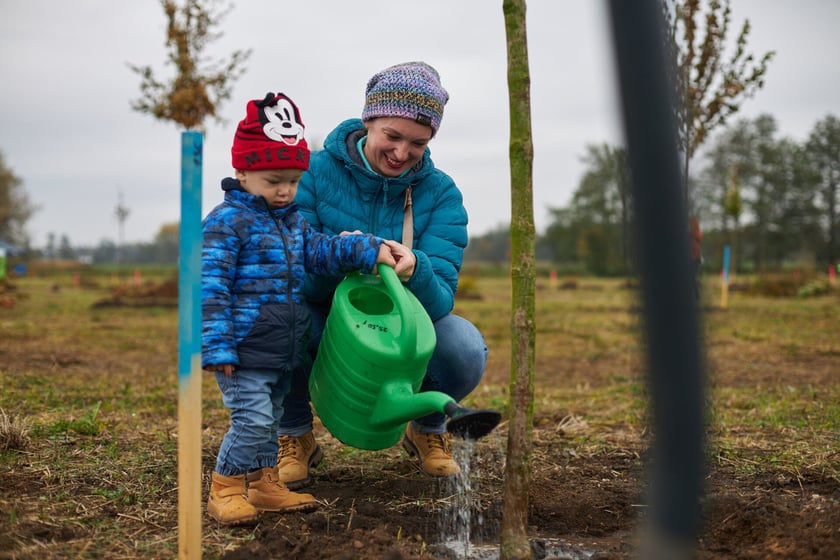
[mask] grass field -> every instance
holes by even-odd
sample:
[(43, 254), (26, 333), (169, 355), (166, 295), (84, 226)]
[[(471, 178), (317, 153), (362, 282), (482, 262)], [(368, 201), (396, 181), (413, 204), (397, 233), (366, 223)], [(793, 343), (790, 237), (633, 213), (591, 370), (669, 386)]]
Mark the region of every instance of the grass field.
[[(166, 277), (147, 275), (144, 288), (132, 286), (134, 277), (61, 275), (14, 279), (4, 291), (0, 317), (0, 558), (172, 558), (177, 552), (177, 310), (171, 297), (156, 297), (152, 306), (141, 303)], [(732, 292), (727, 310), (720, 309), (719, 284), (711, 277), (704, 286), (702, 324), (708, 367), (708, 488), (705, 532), (699, 544), (700, 558), (840, 558), (840, 292), (809, 298), (767, 298)], [(540, 277), (537, 288), (537, 334), (533, 486), (529, 523), (538, 539), (562, 539), (618, 559), (629, 557), (644, 481), (644, 455), (651, 438), (646, 423), (647, 392), (636, 293), (621, 280), (579, 278), (562, 288)], [(436, 517), (451, 497), (443, 486), (423, 477), (399, 448), (370, 453), (343, 446), (317, 428), (328, 459), (318, 468), (312, 492), (323, 501), (320, 512), (290, 516), (272, 515), (255, 528), (225, 529), (204, 521), (205, 558), (383, 558), (389, 549), (400, 558), (433, 558), (440, 535)], [(466, 297), (458, 300), (455, 311), (477, 323), (491, 351), (484, 381), (465, 404), (506, 410), (510, 366), (509, 281), (472, 270), (465, 275)], [(475, 498), (485, 526), (474, 539), (492, 541), (497, 534), (505, 429), (504, 422), (493, 436), (481, 441), (475, 460), (482, 479)], [(203, 384), (203, 490), (228, 421), (213, 379), (206, 377)]]

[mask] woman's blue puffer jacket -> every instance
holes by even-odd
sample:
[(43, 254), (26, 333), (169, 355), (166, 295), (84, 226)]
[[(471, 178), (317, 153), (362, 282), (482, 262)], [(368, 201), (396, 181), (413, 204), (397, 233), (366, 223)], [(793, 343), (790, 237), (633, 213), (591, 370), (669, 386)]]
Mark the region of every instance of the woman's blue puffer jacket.
[[(367, 170), (355, 145), (366, 132), (361, 119), (351, 119), (341, 123), (327, 138), (323, 149), (312, 154), (308, 171), (303, 174), (295, 200), (304, 216), (315, 230), (332, 235), (345, 231), (359, 230), (387, 239), (401, 240), (404, 215), (404, 195), (407, 187), (412, 186), (414, 225), (413, 249), (417, 259), (416, 271), (406, 286), (419, 300), (434, 321), (452, 311), (465, 247), (467, 243), (467, 213), (464, 207), (462, 194), (450, 176), (434, 167), (428, 147), (421, 161), (405, 177), (387, 178)], [(312, 302), (322, 302), (331, 296), (341, 277), (318, 277), (308, 274), (303, 294)]]

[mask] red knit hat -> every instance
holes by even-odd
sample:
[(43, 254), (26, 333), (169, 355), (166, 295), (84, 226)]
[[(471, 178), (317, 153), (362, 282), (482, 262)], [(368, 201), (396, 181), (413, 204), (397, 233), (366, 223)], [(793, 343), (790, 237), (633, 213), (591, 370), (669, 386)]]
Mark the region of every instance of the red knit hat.
[(275, 94), (268, 92), (263, 100), (256, 99), (248, 102), (246, 110), (246, 116), (239, 124), (235, 134), (231, 150), (233, 168), (239, 170), (280, 169), (295, 169), (308, 170), (310, 151), (304, 136), (304, 125), (301, 119), (299, 110), (292, 100), (282, 93)]

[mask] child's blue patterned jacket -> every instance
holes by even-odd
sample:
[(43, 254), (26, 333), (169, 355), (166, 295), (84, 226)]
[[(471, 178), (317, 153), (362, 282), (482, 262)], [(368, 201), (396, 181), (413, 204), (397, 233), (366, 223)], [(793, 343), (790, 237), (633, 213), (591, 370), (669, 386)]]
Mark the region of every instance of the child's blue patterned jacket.
[(315, 231), (300, 214), (295, 203), (281, 209), (270, 209), (266, 201), (243, 190), (237, 179), (227, 178), (221, 182), (226, 199), (206, 216), (203, 222), (202, 279), (202, 367), (229, 363), (240, 367), (291, 370), (301, 365), (306, 355), (305, 348), (310, 317), (302, 302), (301, 290), (306, 272), (335, 276), (359, 269), (366, 273), (373, 270), (382, 239), (371, 235), (328, 236)]

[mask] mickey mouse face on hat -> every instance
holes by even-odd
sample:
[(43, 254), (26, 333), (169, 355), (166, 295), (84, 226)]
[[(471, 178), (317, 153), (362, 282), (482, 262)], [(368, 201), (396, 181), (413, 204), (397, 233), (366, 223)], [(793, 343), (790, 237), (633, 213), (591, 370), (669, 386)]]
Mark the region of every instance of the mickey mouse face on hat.
[(301, 120), (299, 110), (291, 100), (283, 94), (278, 94), (273, 100), (266, 98), (260, 112), (260, 120), (263, 125), (263, 131), (268, 138), (277, 141), (281, 141), (291, 146), (297, 145), (304, 137), (304, 126)]

